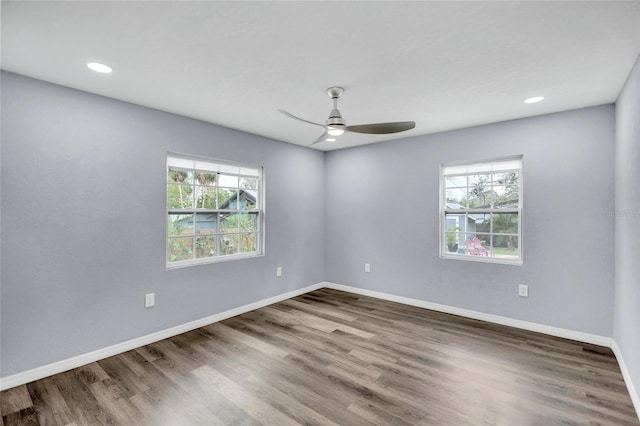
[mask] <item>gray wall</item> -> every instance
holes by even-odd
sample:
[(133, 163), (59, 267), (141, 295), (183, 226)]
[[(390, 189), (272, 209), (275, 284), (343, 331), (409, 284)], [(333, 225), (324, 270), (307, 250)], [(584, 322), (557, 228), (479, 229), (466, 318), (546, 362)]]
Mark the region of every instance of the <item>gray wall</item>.
[(620, 349), (636, 390), (640, 393), (640, 178), (640, 57), (634, 67), (616, 103), (615, 178), (615, 209), (611, 220), (615, 222), (615, 293), (614, 338)]
[[(105, 347), (315, 283), (323, 281), (323, 153), (7, 73), (2, 73), (2, 162), (1, 241), (2, 249), (1, 354), (2, 377)], [(165, 168), (167, 151), (184, 153), (264, 165), (266, 180), (266, 256), (174, 270), (165, 270)], [(146, 292), (156, 292), (156, 308), (145, 310), (142, 303)], [(284, 277), (275, 279), (276, 266), (283, 266)]]
[[(603, 336), (613, 336), (614, 230), (637, 237), (616, 242), (617, 292), (615, 335), (636, 378), (639, 367), (631, 354), (637, 353), (638, 279), (637, 216), (614, 218), (607, 214), (614, 205), (614, 107), (608, 105), (324, 153), (2, 72), (1, 251), (1, 376), (6, 376), (138, 337), (324, 280)], [(267, 253), (265, 257), (166, 271), (165, 266), (165, 161), (167, 150), (265, 165), (267, 188)], [(440, 163), (515, 155), (524, 154), (524, 266), (513, 266), (446, 260), (438, 258), (438, 175)], [(618, 103), (617, 209), (638, 208), (638, 128), (638, 65)], [(155, 309), (143, 309), (143, 294), (154, 291), (158, 297)], [(530, 284), (530, 298), (517, 298), (517, 283)], [(284, 267), (284, 277), (275, 279), (275, 266)], [(372, 264), (372, 273), (364, 274), (364, 262)]]
[[(614, 204), (614, 106), (606, 105), (349, 149), (327, 153), (325, 166), (326, 232), (325, 277), (327, 281), (604, 336), (612, 336), (613, 304), (613, 222), (604, 213)], [(523, 220), (524, 266), (489, 264), (439, 258), (438, 233), (439, 166), (443, 162), (470, 161), (523, 154), (524, 205)], [(516, 291), (519, 283), (530, 285), (530, 298), (519, 298)], [(371, 264), (371, 274), (364, 273), (364, 262)]]

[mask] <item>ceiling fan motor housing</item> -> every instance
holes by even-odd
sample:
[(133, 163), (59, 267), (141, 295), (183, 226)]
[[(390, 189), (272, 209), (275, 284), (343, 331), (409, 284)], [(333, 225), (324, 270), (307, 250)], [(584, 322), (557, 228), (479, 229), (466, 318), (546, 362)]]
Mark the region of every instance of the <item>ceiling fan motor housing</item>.
[(335, 86), (327, 89), (327, 93), (329, 97), (333, 100), (334, 107), (330, 113), (329, 117), (326, 121), (326, 125), (331, 126), (338, 126), (345, 127), (346, 123), (337, 107), (337, 99), (343, 94), (344, 90), (342, 87)]
[(333, 108), (331, 112), (329, 117), (326, 121), (327, 126), (345, 126), (346, 124), (340, 112), (337, 108)]

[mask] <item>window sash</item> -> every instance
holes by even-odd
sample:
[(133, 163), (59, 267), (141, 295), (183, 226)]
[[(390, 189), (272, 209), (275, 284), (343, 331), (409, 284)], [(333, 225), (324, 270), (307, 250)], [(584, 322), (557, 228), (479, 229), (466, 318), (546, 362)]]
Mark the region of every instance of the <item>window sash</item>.
[(522, 157), (508, 157), (510, 158), (492, 160), (492, 161), (443, 165), (442, 171), (443, 177), (448, 177), (480, 174), (519, 171), (522, 169)]
[(243, 165), (223, 160), (187, 157), (182, 157), (176, 154), (167, 156), (167, 166), (172, 168), (181, 169), (185, 171), (205, 171), (235, 175), (247, 177), (260, 177), (261, 167), (258, 166), (254, 167)]
[(466, 213), (478, 214), (487, 213), (519, 213), (521, 209), (519, 208), (513, 208), (497, 209), (493, 208), (481, 209), (476, 208), (462, 209), (450, 209), (448, 208), (441, 210), (445, 213), (457, 213), (461, 214)]

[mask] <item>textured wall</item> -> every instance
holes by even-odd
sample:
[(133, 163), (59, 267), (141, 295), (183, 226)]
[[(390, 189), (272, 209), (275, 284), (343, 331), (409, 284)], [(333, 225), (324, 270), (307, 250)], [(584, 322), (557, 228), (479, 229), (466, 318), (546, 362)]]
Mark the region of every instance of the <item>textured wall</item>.
[[(95, 350), (322, 281), (323, 277), (323, 153), (11, 74), (2, 73), (2, 225), (1, 376), (5, 376)], [(166, 155), (169, 151), (264, 165), (266, 183), (266, 253), (264, 257), (171, 270), (165, 268), (165, 229)], [(143, 308), (144, 293), (156, 292), (156, 308)], [(283, 266), (284, 277), (275, 279), (276, 266)]]
[[(324, 280), (608, 337), (613, 334), (614, 231), (637, 235), (637, 215), (621, 221), (608, 214), (614, 204), (614, 107), (607, 105), (331, 152), (327, 154), (7, 73), (2, 73), (1, 251), (1, 376), (5, 376), (125, 341)], [(263, 257), (173, 270), (165, 269), (165, 161), (167, 150), (265, 165), (267, 255)], [(491, 158), (524, 154), (523, 266), (500, 265), (439, 259), (438, 253), (438, 175), (440, 163)], [(632, 208), (637, 208), (638, 154), (638, 65), (618, 103), (617, 208), (626, 208), (619, 194), (629, 194)], [(637, 329), (638, 283), (637, 252), (631, 252), (615, 261), (629, 276), (617, 274), (616, 337), (624, 351), (638, 351)], [(157, 308), (143, 309), (143, 294), (156, 291)], [(530, 284), (530, 298), (517, 298), (517, 283)], [(275, 279), (275, 266), (284, 267), (284, 278)], [(371, 274), (364, 274), (364, 262), (372, 264)], [(619, 256), (622, 239), (615, 244)]]
[[(613, 205), (614, 106), (606, 105), (354, 148), (327, 154), (325, 168), (326, 280), (332, 282), (604, 336), (612, 336), (613, 300), (613, 223), (604, 212)], [(438, 258), (439, 165), (443, 162), (471, 161), (523, 154), (524, 207), (523, 216), (523, 240), (524, 262), (522, 266), (491, 264)], [(530, 298), (518, 298), (517, 283), (529, 284)], [(371, 273), (364, 274), (364, 262), (371, 264)]]
[(614, 338), (620, 349), (636, 390), (640, 393), (640, 178), (640, 57), (634, 67), (616, 103), (615, 184), (615, 209), (610, 220), (615, 223), (615, 293)]

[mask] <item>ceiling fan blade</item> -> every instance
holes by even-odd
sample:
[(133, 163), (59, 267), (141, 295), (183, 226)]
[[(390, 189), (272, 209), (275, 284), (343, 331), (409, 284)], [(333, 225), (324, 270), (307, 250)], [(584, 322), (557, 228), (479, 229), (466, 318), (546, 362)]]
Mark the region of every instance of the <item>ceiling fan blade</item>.
[(380, 123), (346, 126), (345, 130), (350, 132), (370, 134), (387, 134), (401, 132), (409, 130), (415, 128), (415, 121), (404, 121), (406, 122), (400, 122)]
[(325, 131), (324, 133), (313, 142), (309, 146), (314, 145), (318, 143), (326, 141), (327, 138), (332, 137)]
[(307, 123), (323, 127), (325, 127), (325, 125), (318, 123), (313, 122), (308, 120), (303, 119), (294, 115), (283, 110), (278, 110), (278, 111), (287, 116), (296, 120), (298, 120)]

